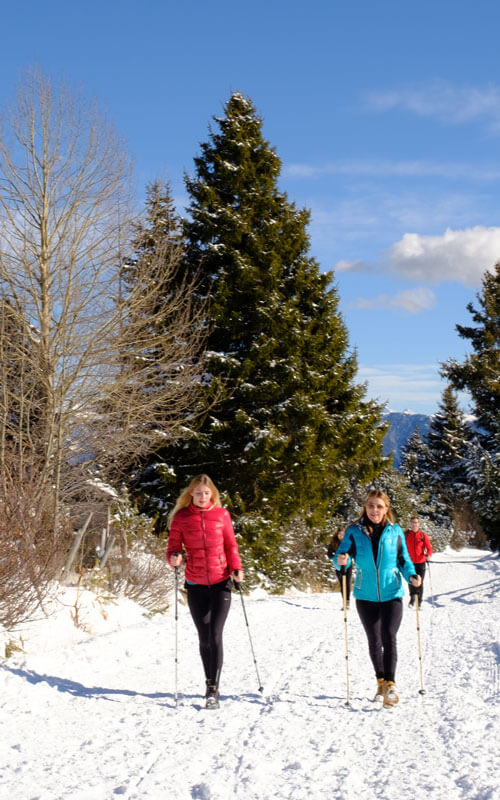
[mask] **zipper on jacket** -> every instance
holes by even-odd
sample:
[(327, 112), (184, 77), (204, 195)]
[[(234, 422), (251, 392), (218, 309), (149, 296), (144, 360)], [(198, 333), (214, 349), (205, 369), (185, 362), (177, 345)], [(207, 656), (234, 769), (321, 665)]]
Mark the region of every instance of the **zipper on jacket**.
[(376, 577), (377, 589), (378, 601), (381, 602), (380, 584), (379, 575), (378, 563), (380, 559), (382, 552), (382, 537), (385, 530), (386, 525), (383, 530), (379, 541), (377, 559), (375, 557), (373, 553), (373, 547), (372, 543), (371, 536), (365, 532), (361, 526), (360, 527), (361, 531), (367, 536), (372, 557), (374, 564), (375, 571)]
[(200, 518), (204, 545), (205, 557), (206, 570), (207, 578), (207, 585), (210, 585), (210, 581), (208, 559), (208, 555), (206, 538), (206, 534), (205, 521), (203, 515), (203, 509), (200, 508)]
[(379, 541), (378, 550), (377, 562), (375, 563), (377, 586), (377, 590), (379, 602), (381, 602), (380, 582), (379, 575), (379, 568), (378, 564), (382, 561), (382, 554), (383, 548), (382, 537), (385, 530), (385, 526)]
[[(383, 537), (388, 525), (386, 524), (383, 529), (379, 540), (377, 560), (374, 559), (375, 565), (377, 585), (378, 601), (382, 603), (381, 597), (380, 586), (379, 565), (382, 561), (383, 547)], [(373, 553), (373, 547), (372, 550)]]

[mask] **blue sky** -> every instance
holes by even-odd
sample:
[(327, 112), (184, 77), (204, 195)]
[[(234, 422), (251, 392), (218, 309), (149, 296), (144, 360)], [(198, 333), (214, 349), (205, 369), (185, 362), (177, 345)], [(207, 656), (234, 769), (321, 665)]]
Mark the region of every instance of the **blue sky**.
[(264, 134), (283, 161), (281, 186), (298, 206), (311, 209), (311, 251), (324, 270), (333, 268), (352, 347), (357, 348), (360, 378), (368, 381), (368, 394), (388, 403), (389, 409), (431, 413), (436, 411), (444, 385), (439, 375), (439, 364), (451, 357), (461, 359), (467, 350), (454, 325), (471, 321), (466, 307), (480, 289), (482, 273), (500, 259), (500, 63), (497, 56), (500, 7), (495, 0), (455, 1), (311, 0), (306, 4), (292, 0), (213, 1), (127, 0), (27, 1), (2, 9), (2, 47), (0, 51), (0, 109), (11, 99), (23, 70), (35, 66), (99, 101), (123, 138), (135, 161), (137, 195), (142, 202), (145, 184), (158, 176), (170, 180), (180, 213), (186, 198), (182, 174), (193, 172), (193, 158), (206, 138), (212, 115), (218, 115), (233, 89), (250, 96), (264, 121)]

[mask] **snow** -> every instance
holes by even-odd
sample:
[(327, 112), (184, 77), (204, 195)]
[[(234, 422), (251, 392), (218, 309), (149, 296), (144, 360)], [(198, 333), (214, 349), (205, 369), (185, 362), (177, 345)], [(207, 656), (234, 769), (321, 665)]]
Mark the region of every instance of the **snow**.
[(260, 695), (240, 599), (235, 593), (225, 632), (225, 662), (221, 686), (221, 709), (216, 712), (201, 709), (202, 676), (194, 629), (187, 606), (179, 604), (178, 673), (179, 706), (173, 707), (175, 624), (173, 612), (147, 619), (130, 601), (109, 606), (107, 620), (87, 601), (86, 631), (75, 637), (60, 615), (70, 614), (71, 596), (57, 615), (34, 622), (23, 630), (24, 653), (16, 653), (1, 664), (0, 798), (14, 800), (108, 800), (117, 797), (139, 800), (180, 800), (279, 799), (378, 800), (422, 796), (438, 800), (497, 800), (500, 796), (498, 761), (500, 686), (500, 560), (487, 550), (447, 550), (434, 556), (420, 618), (424, 695), (419, 694), (420, 682), (415, 611), (406, 607), (399, 635), (398, 685), (401, 701), (395, 709), (383, 709), (369, 701), (375, 685), (364, 636), (354, 607), (348, 612), (349, 674), (352, 708), (346, 707), (346, 670), (343, 617), (339, 593), (266, 595), (260, 590), (244, 600), (264, 694)]

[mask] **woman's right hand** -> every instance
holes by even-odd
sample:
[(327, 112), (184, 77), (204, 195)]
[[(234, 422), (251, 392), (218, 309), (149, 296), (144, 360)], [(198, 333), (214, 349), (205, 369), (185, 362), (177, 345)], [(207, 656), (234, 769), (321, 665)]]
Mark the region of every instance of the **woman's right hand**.
[(171, 567), (174, 568), (181, 566), (182, 562), (182, 554), (178, 553), (172, 553), (169, 557), (168, 561)]
[(337, 555), (337, 562), (339, 566), (346, 566), (348, 561), (348, 554), (346, 553), (342, 553)]

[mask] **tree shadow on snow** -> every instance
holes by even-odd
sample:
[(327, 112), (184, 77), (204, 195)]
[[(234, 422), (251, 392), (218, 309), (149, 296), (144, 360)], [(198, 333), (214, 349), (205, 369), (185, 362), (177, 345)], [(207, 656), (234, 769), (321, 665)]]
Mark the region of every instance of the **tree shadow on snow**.
[(439, 569), (439, 565), (451, 565), (455, 566), (466, 565), (474, 565), (480, 569), (484, 569), (491, 566), (491, 561), (498, 562), (500, 557), (500, 553), (488, 551), (483, 555), (477, 558), (458, 559), (449, 561), (443, 560), (433, 560), (429, 562), (432, 568), (435, 566)]
[[(0, 669), (10, 673), (34, 685), (41, 683), (45, 683), (60, 692), (67, 693), (73, 696), (87, 699), (98, 698), (113, 702), (120, 702), (119, 697), (141, 697), (152, 700), (167, 700), (163, 705), (175, 708), (175, 700), (173, 692), (141, 692), (130, 689), (118, 688), (110, 688), (99, 686), (86, 686), (79, 682), (62, 677), (41, 674), (29, 669), (0, 664)], [(231, 700), (240, 702), (244, 700), (251, 703), (266, 704), (266, 699), (259, 693), (247, 693), (236, 695), (221, 695), (221, 701)], [(204, 702), (200, 693), (189, 694), (178, 692), (178, 705), (182, 705), (186, 701), (194, 704), (195, 708), (204, 708)]]
[(32, 670), (13, 667), (3, 664), (0, 668), (5, 671), (17, 676), (31, 684), (46, 683), (52, 688), (64, 693), (83, 698), (94, 698), (101, 697), (106, 700), (120, 702), (113, 697), (142, 697), (154, 700), (168, 699), (172, 700), (172, 706), (174, 703), (174, 695), (170, 692), (155, 692), (149, 693), (126, 689), (109, 688), (98, 686), (86, 686), (81, 683), (65, 678), (55, 676), (40, 674)]
[[(427, 598), (433, 605), (438, 606), (444, 605), (444, 603), (439, 602), (442, 598), (449, 597), (458, 602), (471, 605), (482, 603), (497, 596), (500, 589), (500, 580), (495, 578), (494, 579), (468, 587), (459, 587), (448, 592), (436, 593)], [(475, 597), (473, 596), (479, 591), (479, 596)], [(485, 588), (490, 589), (485, 592)]]

